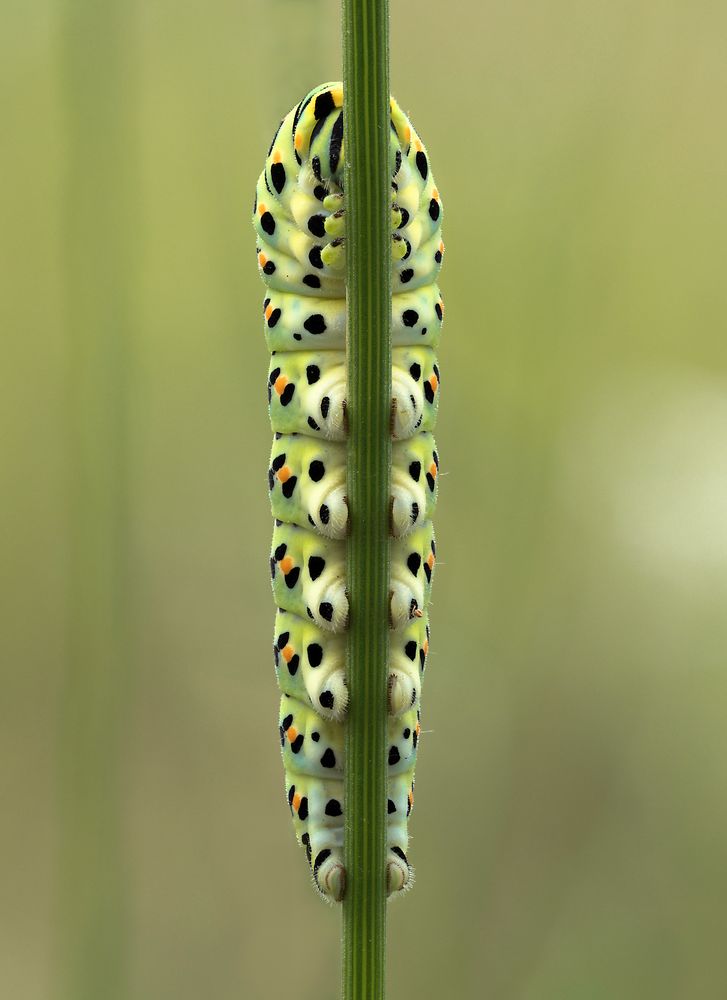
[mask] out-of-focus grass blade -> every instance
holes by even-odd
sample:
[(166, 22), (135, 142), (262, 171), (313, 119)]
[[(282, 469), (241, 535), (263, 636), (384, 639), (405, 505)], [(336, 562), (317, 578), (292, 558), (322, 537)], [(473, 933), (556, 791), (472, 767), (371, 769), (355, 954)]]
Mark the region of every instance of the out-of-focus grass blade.
[(59, 994), (68, 1000), (115, 1000), (125, 995), (126, 938), (122, 801), (123, 738), (129, 656), (128, 573), (128, 455), (127, 420), (130, 345), (133, 328), (130, 288), (133, 253), (132, 191), (135, 168), (135, 5), (127, 0), (64, 0), (60, 8), (62, 28), (61, 87), (65, 128), (64, 221), (63, 249), (68, 371), (69, 463), (68, 491), (69, 526), (68, 635), (59, 736), (61, 848), (59, 974)]

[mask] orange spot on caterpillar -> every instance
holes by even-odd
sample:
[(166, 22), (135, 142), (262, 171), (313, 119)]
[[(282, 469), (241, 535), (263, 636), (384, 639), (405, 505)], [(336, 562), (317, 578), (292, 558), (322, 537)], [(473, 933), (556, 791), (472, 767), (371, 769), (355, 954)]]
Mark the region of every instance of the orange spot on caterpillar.
[(436, 478), (437, 474), (437, 467), (435, 463), (431, 463), (429, 471), (433, 478)]
[(414, 798), (413, 791), (409, 791), (408, 796), (408, 801), (410, 806), (414, 805), (413, 804)]
[[(265, 255), (262, 251), (259, 251), (259, 266), (264, 267), (267, 262), (267, 259)], [(267, 316), (267, 309), (266, 314)], [(270, 307), (267, 308), (270, 309)]]
[(281, 654), (286, 662), (287, 664), (291, 660), (294, 654), (294, 650), (290, 645), (286, 645), (281, 651)]
[(281, 483), (285, 483), (289, 479), (291, 475), (291, 471), (289, 467), (285, 464), (277, 473), (277, 477)]
[(422, 644), (422, 648), (425, 654), (425, 657), (428, 653), (429, 647), (429, 641), (425, 639), (423, 643)]
[(438, 385), (438, 381), (437, 376), (433, 374), (429, 379), (429, 383), (431, 387), (435, 392), (436, 390)]
[(435, 200), (439, 200), (439, 194), (437, 189), (435, 186), (432, 191), (432, 196)]
[(411, 130), (410, 126), (407, 125), (404, 131), (404, 138), (406, 142), (409, 142), (411, 138)]
[(303, 144), (303, 139), (302, 132), (298, 131), (295, 138), (295, 148), (299, 151)]
[(258, 213), (262, 216), (267, 210), (266, 206), (263, 202), (258, 205)]
[(291, 726), (287, 731), (286, 735), (290, 743), (294, 742), (298, 735), (297, 730)]
[(430, 569), (433, 568), (435, 562), (435, 558), (433, 554), (430, 554), (426, 562)]
[(280, 395), (282, 394), (288, 382), (286, 375), (279, 375), (274, 384), (275, 391)]
[(440, 253), (444, 253), (445, 248), (444, 245), (443, 241), (440, 241), (439, 248)]
[(280, 163), (282, 158), (280, 152), (276, 150), (273, 154), (272, 161), (275, 164)]
[(423, 146), (420, 140), (417, 138), (415, 142), (415, 146), (417, 151), (419, 152), (423, 151)]
[(273, 308), (271, 305), (268, 305), (265, 311), (265, 316), (266, 320), (268, 320), (272, 314)]
[(292, 804), (294, 810), (297, 814), (301, 803), (301, 796), (296, 792), (293, 797)]
[(284, 574), (288, 574), (295, 564), (291, 556), (287, 556), (282, 559), (279, 564), (281, 569)]
[(419, 721), (417, 721), (416, 728), (417, 735), (419, 736), (421, 731), (421, 727)]

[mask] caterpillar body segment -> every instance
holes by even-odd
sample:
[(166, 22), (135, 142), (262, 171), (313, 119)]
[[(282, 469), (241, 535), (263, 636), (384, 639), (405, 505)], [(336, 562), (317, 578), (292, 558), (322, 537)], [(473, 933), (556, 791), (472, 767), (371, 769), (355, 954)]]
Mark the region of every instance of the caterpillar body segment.
[[(280, 351), (272, 355), (268, 379), (268, 396), (273, 424), (282, 433), (296, 433), (296, 428), (304, 427), (307, 434), (333, 441), (345, 441), (347, 434), (346, 399), (346, 382), (347, 376), (344, 350), (322, 350)], [(431, 431), (436, 423), (439, 395), (439, 371), (432, 349), (418, 345), (393, 348), (392, 357), (392, 435), (395, 440), (409, 439), (417, 432)]]
[[(349, 516), (346, 492), (346, 457), (345, 442), (334, 442), (305, 434), (281, 434), (274, 439), (268, 474), (268, 482), (273, 515), (276, 519), (305, 528), (313, 528), (326, 538), (345, 539), (348, 530)], [(391, 534), (395, 537), (404, 536), (416, 526), (431, 520), (436, 505), (437, 485), (436, 475), (430, 481), (426, 474), (434, 467), (436, 473), (438, 460), (435, 442), (431, 433), (421, 432), (412, 437), (396, 440), (393, 445), (392, 478)]]
[[(266, 341), (271, 352), (291, 350), (345, 350), (345, 299), (328, 298), (332, 291), (317, 286), (312, 297), (301, 299), (306, 293), (302, 291), (278, 290), (277, 286), (269, 286), (263, 302), (263, 312)], [(438, 287), (430, 284), (422, 288), (397, 292), (392, 302), (391, 330), (393, 347), (408, 346), (436, 347), (438, 345), (443, 315), (443, 302)], [(265, 275), (265, 268), (259, 265), (264, 257), (266, 268), (274, 261), (261, 251), (258, 255), (258, 267)], [(312, 281), (317, 277), (314, 273), (306, 273), (305, 277)]]
[(313, 528), (326, 538), (345, 539), (348, 528), (348, 507), (346, 493), (346, 452), (344, 443), (329, 441), (303, 434), (282, 434), (274, 440), (268, 475), (272, 512), (276, 519), (305, 528)]
[[(344, 190), (343, 87), (329, 82), (310, 92), (278, 125), (257, 185), (253, 213), (259, 271), (266, 286), (263, 306), (265, 338), (271, 354), (268, 382), (269, 413), (275, 435), (267, 475), (275, 524), (270, 563), (274, 599), (278, 607), (273, 647), (276, 673), (282, 694), (279, 726), (288, 804), (317, 889), (329, 900), (340, 901), (346, 889), (343, 843), (344, 728), (348, 699), (346, 676), (346, 634), (349, 612), (346, 584), (346, 538), (350, 526), (346, 484), (347, 397), (345, 272), (346, 264), (346, 203)], [(391, 545), (387, 833), (387, 884), (390, 895), (409, 888), (414, 875), (408, 861), (408, 819), (413, 804), (414, 772), (420, 729), (420, 694), (429, 648), (429, 601), (437, 550), (431, 521), (436, 507), (439, 460), (433, 435), (439, 401), (440, 375), (435, 352), (443, 319), (443, 302), (436, 282), (445, 250), (441, 237), (442, 205), (424, 146), (407, 117), (392, 98), (389, 158), (391, 175), (392, 339), (392, 464), (390, 514)]]
[[(295, 614), (279, 609), (276, 617), (273, 650), (276, 673), (281, 691), (311, 707), (323, 718), (340, 721), (344, 716), (348, 701), (346, 678), (346, 634), (334, 634)], [(416, 616), (391, 636), (388, 685), (390, 713), (395, 716), (419, 704), (421, 687), (429, 646), (429, 631), (428, 616), (425, 612), (421, 617)]]

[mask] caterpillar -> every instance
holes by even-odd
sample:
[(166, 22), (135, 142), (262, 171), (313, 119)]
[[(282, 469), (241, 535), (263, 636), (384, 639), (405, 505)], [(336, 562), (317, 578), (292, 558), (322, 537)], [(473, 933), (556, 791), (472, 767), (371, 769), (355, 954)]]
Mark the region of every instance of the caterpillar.
[[(346, 492), (346, 215), (344, 189), (343, 84), (330, 82), (314, 89), (279, 123), (257, 184), (253, 211), (258, 267), (266, 288), (263, 306), (266, 341), (271, 354), (268, 382), (269, 412), (274, 438), (267, 481), (275, 524), (269, 565), (277, 610), (273, 650), (281, 696), (279, 726), (287, 799), (299, 842), (305, 849), (316, 889), (329, 900), (341, 901), (346, 887), (343, 847), (344, 722), (348, 700), (346, 677), (346, 634), (349, 612), (346, 584), (346, 539), (349, 515)], [(428, 609), (436, 551), (432, 520), (437, 498), (438, 456), (433, 436), (439, 398), (440, 376), (435, 353), (443, 318), (443, 302), (436, 282), (444, 251), (441, 235), (442, 206), (424, 145), (398, 104), (392, 98), (390, 139), (392, 264), (392, 461), (390, 515), (390, 661), (388, 665), (388, 752), (387, 891), (390, 896), (410, 887), (414, 874), (408, 860), (408, 818), (413, 805), (414, 771), (420, 731), (420, 697), (430, 638)]]

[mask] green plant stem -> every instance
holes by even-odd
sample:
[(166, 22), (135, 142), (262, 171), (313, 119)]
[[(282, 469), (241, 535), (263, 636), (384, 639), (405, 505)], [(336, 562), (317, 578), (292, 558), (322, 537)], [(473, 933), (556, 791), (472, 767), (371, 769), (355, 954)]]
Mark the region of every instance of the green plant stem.
[(347, 567), (351, 614), (348, 659), (350, 700), (346, 726), (345, 821), (345, 851), (348, 879), (343, 908), (343, 1000), (383, 1000), (385, 987), (386, 917), (386, 813), (387, 681), (389, 610), (389, 546), (391, 353), (390, 320), (391, 311), (390, 184), (388, 157), (389, 133), (388, 0), (343, 0), (345, 183), (347, 242), (347, 345), (349, 417), (348, 492), (351, 521)]

